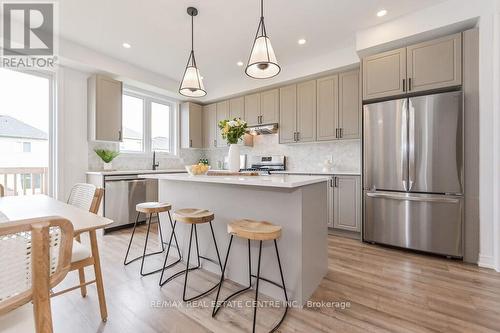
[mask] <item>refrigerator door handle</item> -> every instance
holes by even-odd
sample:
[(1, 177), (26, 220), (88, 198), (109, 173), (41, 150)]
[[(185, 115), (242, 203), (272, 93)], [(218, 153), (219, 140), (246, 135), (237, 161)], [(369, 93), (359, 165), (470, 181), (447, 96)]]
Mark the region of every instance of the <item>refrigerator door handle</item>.
[(408, 175), (408, 153), (407, 149), (408, 145), (408, 132), (407, 134), (408, 129), (407, 125), (408, 121), (408, 110), (407, 106), (408, 100), (404, 99), (402, 106), (402, 119), (401, 142), (402, 142), (401, 149), (401, 153), (403, 157), (401, 160), (402, 176), (402, 180), (404, 191), (408, 191), (407, 183)]
[(455, 198), (447, 196), (441, 195), (430, 195), (414, 196), (404, 193), (382, 192), (369, 192), (365, 194), (369, 197), (378, 198), (382, 198), (400, 200), (414, 201), (423, 202), (429, 202), (452, 203), (458, 203), (460, 200), (460, 198)]
[(415, 183), (415, 109), (410, 98), (409, 102), (409, 106), (408, 110), (409, 116), (409, 134), (408, 151), (409, 149), (408, 156), (408, 167), (409, 191), (411, 191), (414, 183)]

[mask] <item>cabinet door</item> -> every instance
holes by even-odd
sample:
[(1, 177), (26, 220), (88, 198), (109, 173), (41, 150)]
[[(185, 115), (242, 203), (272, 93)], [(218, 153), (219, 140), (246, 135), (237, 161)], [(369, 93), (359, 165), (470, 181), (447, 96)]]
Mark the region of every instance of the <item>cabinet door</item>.
[(334, 227), (337, 228), (346, 230), (360, 232), (360, 207), (360, 183), (359, 176), (335, 176), (334, 199)]
[(340, 138), (345, 139), (356, 139), (361, 137), (361, 110), (359, 90), (359, 70), (348, 71), (350, 72), (339, 73), (339, 101), (338, 120), (340, 129), (339, 134)]
[(407, 51), (408, 91), (415, 92), (461, 85), (462, 81), (462, 60), (461, 33), (434, 40), (417, 44), (407, 47)]
[(364, 58), (362, 62), (363, 88), (363, 99), (365, 100), (396, 95), (405, 93), (406, 87), (406, 47), (371, 56)]
[(113, 141), (117, 142), (122, 140), (122, 82), (99, 75), (96, 76), (95, 92), (95, 140), (102, 141)]
[(328, 181), (327, 198), (327, 217), (328, 219), (327, 224), (329, 228), (333, 228), (334, 226), (334, 178), (332, 178)]
[(279, 119), (279, 89), (273, 89), (273, 90), (262, 92), (260, 97), (261, 107), (261, 124), (277, 123)]
[(316, 140), (316, 80), (313, 80), (304, 82), (297, 85), (297, 140), (300, 142), (311, 142)]
[(216, 130), (216, 104), (211, 104), (203, 107), (203, 148), (211, 148), (216, 147), (216, 140), (215, 136)]
[(249, 126), (255, 125), (259, 124), (260, 114), (261, 116), (260, 97), (260, 93), (255, 93), (257, 94), (248, 95), (244, 97), (244, 109), (245, 119), (247, 122)]
[(216, 146), (219, 147), (225, 147), (227, 146), (227, 142), (222, 138), (221, 132), (218, 126), (219, 122), (221, 121), (229, 118), (229, 101), (225, 101), (217, 103), (216, 112), (216, 139), (217, 143)]
[(240, 98), (235, 98), (230, 100), (229, 103), (229, 117), (230, 119), (239, 118), (243, 120), (245, 119), (244, 114), (244, 97), (238, 97)]
[(297, 105), (296, 84), (292, 85), (281, 88), (279, 93), (280, 99), (279, 129), (279, 139), (280, 143), (290, 143), (295, 142), (295, 138), (297, 119), (296, 115), (297, 113)]
[(317, 80), (317, 140), (320, 141), (333, 140), (337, 138), (338, 118), (338, 108), (339, 104), (338, 95), (338, 75), (328, 76)]
[(189, 102), (181, 104), (180, 115), (180, 134), (181, 148), (202, 148), (202, 106)]

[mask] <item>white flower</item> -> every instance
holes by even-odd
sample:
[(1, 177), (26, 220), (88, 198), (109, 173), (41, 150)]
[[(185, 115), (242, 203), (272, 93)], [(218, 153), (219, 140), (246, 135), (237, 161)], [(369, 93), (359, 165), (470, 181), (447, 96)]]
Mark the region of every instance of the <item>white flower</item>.
[(230, 127), (234, 127), (238, 125), (238, 123), (236, 121), (232, 120), (228, 122), (228, 124)]

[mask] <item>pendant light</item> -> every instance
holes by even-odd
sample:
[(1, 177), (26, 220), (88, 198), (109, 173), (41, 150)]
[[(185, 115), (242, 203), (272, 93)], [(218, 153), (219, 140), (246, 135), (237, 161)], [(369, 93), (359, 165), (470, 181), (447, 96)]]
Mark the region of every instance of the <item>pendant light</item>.
[(192, 41), (191, 46), (191, 50), (181, 84), (179, 90), (179, 94), (189, 97), (202, 97), (206, 95), (206, 92), (202, 80), (201, 76), (196, 63), (194, 52), (194, 30), (193, 26), (194, 16), (198, 15), (198, 10), (193, 7), (188, 7), (187, 12), (191, 17), (191, 37)]
[(277, 62), (275, 54), (265, 28), (263, 10), (263, 0), (261, 0), (261, 15), (260, 20), (247, 67), (245, 71), (247, 75), (253, 78), (261, 79), (274, 77), (279, 73), (281, 69)]

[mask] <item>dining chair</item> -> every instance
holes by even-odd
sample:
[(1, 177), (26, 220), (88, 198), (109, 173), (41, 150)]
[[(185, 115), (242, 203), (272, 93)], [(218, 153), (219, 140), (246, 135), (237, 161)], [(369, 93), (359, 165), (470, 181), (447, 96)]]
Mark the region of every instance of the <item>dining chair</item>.
[[(80, 233), (74, 237), (70, 271), (78, 271), (79, 275), (79, 284), (75, 286), (58, 291), (52, 293), (52, 297), (58, 296), (67, 292), (79, 289), (83, 298), (87, 296), (87, 285), (95, 283), (98, 295), (101, 317), (103, 321), (107, 321), (107, 313), (102, 275), (97, 248), (91, 247), (90, 249), (81, 242)], [(78, 183), (74, 185), (70, 193), (67, 203), (88, 211), (97, 215), (104, 193), (104, 189), (95, 186), (91, 184)], [(93, 266), (95, 279), (86, 282), (84, 267)]]
[(44, 333), (49, 333), (53, 332), (50, 302), (50, 289), (63, 280), (70, 268), (72, 246), (73, 226), (69, 220), (55, 216), (0, 223), (0, 264), (2, 268), (0, 272), (0, 332), (9, 333), (31, 332)]

